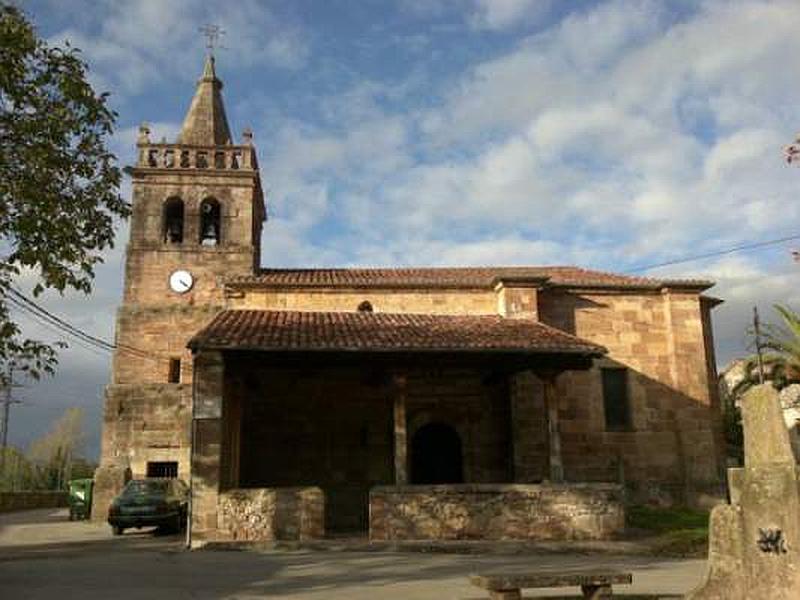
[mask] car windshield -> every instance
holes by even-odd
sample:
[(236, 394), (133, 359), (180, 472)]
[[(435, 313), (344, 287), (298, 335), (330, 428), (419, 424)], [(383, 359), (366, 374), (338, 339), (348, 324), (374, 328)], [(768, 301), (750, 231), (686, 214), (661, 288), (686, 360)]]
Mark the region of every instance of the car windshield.
[(168, 481), (150, 480), (133, 480), (127, 484), (123, 492), (123, 496), (132, 496), (158, 494), (163, 494), (167, 492), (168, 486)]

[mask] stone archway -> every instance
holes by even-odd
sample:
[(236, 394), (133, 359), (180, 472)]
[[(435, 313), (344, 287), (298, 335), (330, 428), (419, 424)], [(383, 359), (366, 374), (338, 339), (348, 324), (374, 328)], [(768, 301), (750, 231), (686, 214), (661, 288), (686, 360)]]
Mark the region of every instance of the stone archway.
[(411, 484), (450, 484), (463, 483), (464, 477), (462, 444), (460, 436), (454, 428), (444, 423), (438, 422), (433, 422), (420, 427), (413, 436), (411, 447)]

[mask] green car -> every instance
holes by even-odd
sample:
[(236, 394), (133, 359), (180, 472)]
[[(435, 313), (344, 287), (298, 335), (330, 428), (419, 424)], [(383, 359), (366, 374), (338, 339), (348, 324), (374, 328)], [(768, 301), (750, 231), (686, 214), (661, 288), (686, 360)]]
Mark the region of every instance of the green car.
[(178, 531), (185, 528), (188, 508), (188, 486), (178, 479), (147, 478), (130, 480), (121, 493), (112, 503), (109, 509), (108, 520), (114, 535), (121, 535), (126, 528), (155, 526), (167, 530)]

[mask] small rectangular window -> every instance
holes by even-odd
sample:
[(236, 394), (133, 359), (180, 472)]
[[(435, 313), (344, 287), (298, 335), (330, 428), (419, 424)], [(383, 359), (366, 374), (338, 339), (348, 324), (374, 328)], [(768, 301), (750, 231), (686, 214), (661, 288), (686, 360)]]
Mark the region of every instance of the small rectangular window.
[(163, 461), (159, 462), (147, 462), (147, 477), (170, 478), (177, 478), (178, 474), (178, 463), (175, 461)]
[(632, 429), (632, 423), (628, 389), (628, 370), (623, 368), (601, 368), (604, 409), (606, 429), (610, 431), (623, 431)]
[(181, 360), (178, 358), (171, 358), (169, 364), (169, 368), (168, 383), (180, 383), (181, 375)]

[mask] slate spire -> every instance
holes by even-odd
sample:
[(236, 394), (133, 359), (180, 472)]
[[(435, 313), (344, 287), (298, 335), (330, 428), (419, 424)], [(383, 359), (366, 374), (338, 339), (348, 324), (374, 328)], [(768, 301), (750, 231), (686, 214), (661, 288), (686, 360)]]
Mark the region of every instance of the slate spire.
[(221, 92), (223, 85), (216, 75), (213, 56), (209, 55), (206, 60), (201, 78), (199, 79), (196, 91), (183, 123), (178, 139), (178, 143), (194, 145), (202, 145), (207, 146), (232, 144), (232, 138), (226, 116)]

